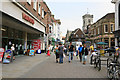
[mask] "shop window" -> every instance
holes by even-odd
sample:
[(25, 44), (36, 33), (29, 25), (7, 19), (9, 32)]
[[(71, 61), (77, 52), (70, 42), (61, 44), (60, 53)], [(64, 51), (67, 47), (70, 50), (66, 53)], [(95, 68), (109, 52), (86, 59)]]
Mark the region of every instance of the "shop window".
[(38, 8), (38, 12), (40, 16), (41, 9), (41, 6), (39, 1)]
[(27, 3), (31, 5), (31, 0), (27, 0)]
[(106, 23), (104, 27), (104, 32), (107, 33), (108, 33), (108, 25)]
[(33, 7), (35, 11), (37, 8), (37, 0), (33, 0)]
[(8, 37), (8, 32), (7, 27), (2, 26), (2, 30), (3, 28), (2, 33), (3, 38), (4, 37)]

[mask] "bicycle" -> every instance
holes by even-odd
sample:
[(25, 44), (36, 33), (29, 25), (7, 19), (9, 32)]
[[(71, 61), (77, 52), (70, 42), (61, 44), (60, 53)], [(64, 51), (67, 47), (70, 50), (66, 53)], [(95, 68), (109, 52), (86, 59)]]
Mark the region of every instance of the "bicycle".
[(95, 58), (94, 63), (94, 68), (98, 68), (98, 71), (102, 70), (101, 69), (101, 62), (100, 55), (99, 55)]
[[(107, 77), (110, 79), (116, 80), (120, 79), (120, 64), (117, 60), (116, 62), (115, 57), (113, 61), (112, 59), (108, 59), (110, 60), (111, 63), (108, 63), (107, 68)], [(111, 61), (112, 60), (112, 63)]]

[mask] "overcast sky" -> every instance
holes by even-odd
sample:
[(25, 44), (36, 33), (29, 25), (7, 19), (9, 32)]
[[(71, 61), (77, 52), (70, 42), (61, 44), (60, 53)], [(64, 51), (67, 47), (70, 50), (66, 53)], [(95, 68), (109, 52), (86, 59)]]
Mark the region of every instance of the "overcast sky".
[(43, 0), (46, 2), (52, 13), (53, 14), (54, 14), (56, 19), (60, 19), (62, 23), (61, 26), (62, 35), (65, 36), (68, 29), (69, 30), (75, 30), (77, 28), (81, 28), (82, 30), (83, 23), (82, 16), (87, 13), (87, 7), (88, 9), (89, 14), (95, 15), (94, 16), (93, 22), (95, 22), (106, 14), (109, 13), (111, 13), (115, 11), (115, 5), (112, 3), (110, 2), (113, 0)]

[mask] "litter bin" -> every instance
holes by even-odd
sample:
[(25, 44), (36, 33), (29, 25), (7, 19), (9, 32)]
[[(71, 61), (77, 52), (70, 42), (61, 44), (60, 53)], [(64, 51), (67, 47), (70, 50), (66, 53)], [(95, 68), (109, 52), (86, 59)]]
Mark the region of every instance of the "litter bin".
[(104, 56), (104, 51), (105, 53), (104, 49), (101, 49), (100, 52), (101, 55)]

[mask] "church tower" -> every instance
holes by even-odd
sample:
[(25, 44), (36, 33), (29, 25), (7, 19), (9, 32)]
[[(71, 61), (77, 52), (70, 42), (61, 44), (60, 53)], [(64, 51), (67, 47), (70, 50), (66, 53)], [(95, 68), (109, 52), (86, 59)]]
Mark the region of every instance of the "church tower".
[(85, 34), (87, 31), (87, 27), (91, 24), (93, 23), (93, 15), (91, 15), (87, 13), (87, 15), (86, 13), (83, 17), (82, 15), (83, 21), (83, 25), (82, 29)]

